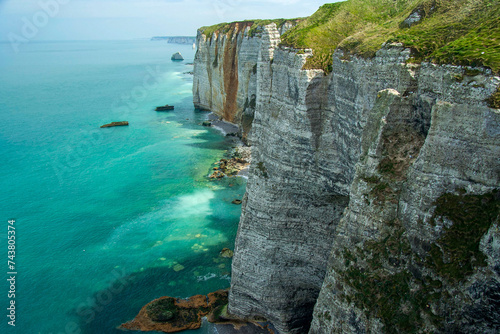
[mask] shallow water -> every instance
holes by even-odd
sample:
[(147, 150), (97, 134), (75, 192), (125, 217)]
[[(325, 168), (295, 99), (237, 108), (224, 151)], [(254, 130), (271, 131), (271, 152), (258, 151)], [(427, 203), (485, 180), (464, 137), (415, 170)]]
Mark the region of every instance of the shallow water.
[[(3, 161), (0, 168), (0, 192), (1, 218), (6, 226), (9, 219), (16, 219), (16, 328), (11, 328), (5, 319), (0, 323), (0, 332), (25, 333), (113, 333), (119, 324), (132, 318), (146, 302), (165, 295), (183, 297), (229, 287), (231, 260), (219, 258), (218, 254), (223, 247), (233, 248), (241, 207), (230, 203), (245, 193), (245, 179), (231, 178), (211, 182), (207, 177), (213, 163), (224, 156), (232, 143), (217, 131), (199, 125), (208, 115), (192, 110), (192, 77), (184, 72), (192, 71), (193, 47), (149, 41), (122, 41), (117, 42), (62, 42), (25, 44), (19, 54), (14, 54), (8, 44), (0, 44), (0, 152)], [(99, 129), (102, 125), (113, 121), (129, 121), (130, 126)], [(155, 112), (153, 107), (166, 104), (176, 105), (174, 112)], [(170, 56), (178, 50), (183, 54), (185, 62), (171, 62)], [(6, 229), (0, 236), (0, 245), (7, 249)], [(7, 307), (9, 300), (4, 292), (2, 304)], [(4, 291), (10, 287), (4, 282)]]

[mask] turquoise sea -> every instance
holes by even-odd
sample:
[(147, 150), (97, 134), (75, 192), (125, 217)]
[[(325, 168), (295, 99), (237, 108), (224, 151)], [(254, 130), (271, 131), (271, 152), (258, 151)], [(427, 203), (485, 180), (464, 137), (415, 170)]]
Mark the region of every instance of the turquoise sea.
[[(218, 253), (225, 247), (233, 248), (241, 208), (230, 201), (243, 196), (246, 184), (243, 178), (227, 178), (221, 181), (209, 181), (207, 176), (216, 161), (224, 156), (233, 143), (216, 130), (199, 125), (208, 115), (193, 109), (192, 100), (192, 65), (195, 50), (190, 46), (139, 40), (135, 41), (59, 42), (43, 42), (24, 44), (16, 55), (8, 43), (0, 44), (0, 247), (2, 282), (0, 304), (0, 333), (125, 333), (115, 328), (135, 316), (143, 305), (160, 296), (187, 297), (229, 287), (230, 277), (230, 260), (219, 258)], [(15, 219), (15, 298), (9, 298), (8, 265), (8, 222)], [(15, 327), (7, 325), (10, 300), (15, 300), (16, 312)], [(155, 112), (153, 107), (167, 103), (175, 105), (174, 112)], [(129, 121), (129, 127), (99, 128), (112, 121)], [(169, 57), (179, 50), (186, 60), (180, 62), (172, 62)], [(192, 333), (208, 332), (203, 328)]]

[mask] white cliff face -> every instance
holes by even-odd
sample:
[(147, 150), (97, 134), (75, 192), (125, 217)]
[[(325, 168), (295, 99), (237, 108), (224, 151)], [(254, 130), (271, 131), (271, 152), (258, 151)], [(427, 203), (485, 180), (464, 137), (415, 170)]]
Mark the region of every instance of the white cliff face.
[[(228, 312), (244, 318), (267, 318), (283, 333), (310, 333), (406, 331), (420, 320), (422, 328), (431, 331), (455, 330), (444, 325), (450, 316), (467, 319), (459, 323), (462, 328), (477, 329), (466, 325), (479, 321), (495, 327), (485, 314), (494, 307), (494, 296), (500, 294), (498, 225), (487, 226), (479, 237), (487, 262), (474, 262), (473, 271), (456, 280), (447, 276), (444, 269), (429, 260), (428, 253), (435, 257), (445, 235), (454, 235), (451, 221), (441, 209), (461, 196), (487, 196), (478, 200), (494, 213), (495, 191), (500, 186), (500, 121), (498, 111), (486, 107), (484, 102), (496, 89), (500, 81), (486, 70), (467, 71), (462, 67), (408, 64), (409, 51), (397, 45), (385, 45), (372, 60), (352, 57), (347, 61), (340, 50), (333, 57), (333, 72), (326, 76), (319, 70), (301, 70), (309, 52), (300, 54), (278, 46), (280, 33), (273, 24), (264, 28), (256, 37), (250, 38), (242, 33), (210, 40), (198, 35), (198, 51), (195, 62), (194, 99), (196, 106), (218, 112), (222, 117), (229, 110), (228, 120), (242, 122), (251, 105), (253, 122), (249, 138), (252, 145), (252, 163), (235, 248)], [(234, 109), (227, 109), (229, 94), (227, 68), (238, 68), (236, 101)], [(463, 312), (459, 302), (449, 303), (445, 295), (462, 291), (458, 301), (469, 301), (470, 308)], [(389, 288), (407, 291), (408, 298), (393, 297)], [(430, 300), (415, 299), (413, 291), (418, 291)], [(400, 311), (378, 307), (390, 303)], [(254, 103), (245, 103), (249, 97), (255, 96)], [(234, 67), (233, 51), (238, 61)]]
[(194, 64), (193, 101), (196, 108), (203, 110), (210, 110), (226, 121), (231, 122), (239, 126), (243, 140), (247, 142), (247, 137), (250, 132), (256, 108), (258, 61), (269, 63), (273, 57), (273, 53), (280, 41), (280, 36), (293, 26), (292, 22), (287, 22), (278, 30), (274, 23), (271, 28), (258, 26), (250, 36), (251, 23), (245, 22), (232, 24), (230, 31), (226, 33), (215, 32), (212, 36), (206, 36), (199, 31), (197, 37), (197, 51)]
[(210, 110), (225, 120), (239, 125), (242, 129), (245, 138), (250, 129), (255, 109), (257, 61), (258, 55), (262, 42), (261, 38), (248, 36), (249, 27), (242, 24), (237, 26), (228, 34), (215, 33), (211, 36), (206, 36), (199, 32), (197, 38), (197, 51), (194, 64), (194, 71), (193, 94), (195, 107), (204, 110)]

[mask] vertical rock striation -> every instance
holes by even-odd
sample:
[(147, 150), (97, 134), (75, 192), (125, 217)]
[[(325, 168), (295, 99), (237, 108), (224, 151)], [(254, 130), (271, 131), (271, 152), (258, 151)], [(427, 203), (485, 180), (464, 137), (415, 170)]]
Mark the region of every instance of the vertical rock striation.
[(302, 52), (279, 46), (280, 34), (275, 24), (266, 25), (252, 38), (249, 33), (250, 26), (236, 23), (227, 34), (214, 33), (210, 38), (198, 33), (193, 93), (195, 106), (213, 111), (227, 120), (240, 124), (252, 145), (252, 161), (235, 248), (228, 311), (243, 318), (267, 318), (283, 333), (340, 333), (437, 331), (492, 332), (499, 329), (498, 297), (500, 293), (498, 223), (500, 171), (500, 113), (483, 102), (499, 87), (500, 79), (484, 69), (469, 71), (461, 67), (409, 64), (410, 51), (397, 44), (384, 45), (373, 59), (348, 56), (338, 49), (333, 58), (333, 71), (326, 76), (322, 70), (302, 70), (310, 51)]
[(498, 265), (498, 230), (500, 202), (499, 187), (500, 113), (496, 110), (473, 104), (455, 104), (441, 101), (432, 106), (430, 128), (421, 127), (420, 113), (413, 97), (403, 97), (394, 90), (380, 92), (379, 98), (369, 117), (369, 122), (363, 134), (362, 153), (351, 189), (349, 205), (338, 227), (326, 278), (315, 308), (315, 315), (310, 333), (427, 332), (494, 333), (500, 329), (498, 301), (500, 283)]
[(197, 50), (194, 63), (194, 71), (193, 94), (195, 107), (202, 110), (210, 110), (225, 120), (240, 125), (244, 139), (250, 130), (254, 115), (256, 94), (256, 70), (258, 54), (263, 40), (258, 37), (252, 37), (248, 36), (249, 23), (233, 23), (227, 35), (216, 31), (212, 36), (206, 36), (199, 31), (197, 38)]

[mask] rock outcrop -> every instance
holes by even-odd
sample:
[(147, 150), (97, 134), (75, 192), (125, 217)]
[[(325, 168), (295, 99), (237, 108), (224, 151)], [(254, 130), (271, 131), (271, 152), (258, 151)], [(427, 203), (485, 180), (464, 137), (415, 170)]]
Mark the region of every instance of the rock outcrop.
[(129, 124), (129, 122), (127, 121), (120, 121), (116, 122), (113, 122), (100, 126), (100, 128), (104, 128), (120, 126), (128, 126)]
[(456, 66), (409, 63), (410, 51), (398, 44), (384, 44), (373, 59), (348, 56), (338, 49), (333, 56), (333, 71), (326, 76), (322, 70), (302, 70), (309, 53), (279, 46), (280, 33), (275, 24), (266, 25), (255, 37), (249, 36), (247, 23), (235, 23), (228, 33), (198, 34), (193, 93), (195, 107), (214, 111), (227, 120), (241, 125), (252, 146), (252, 160), (235, 248), (228, 312), (249, 319), (265, 317), (282, 333), (306, 333), (425, 332), (495, 332), (500, 329), (498, 299), (500, 292), (499, 212), (500, 164), (500, 111), (486, 107), (486, 101), (498, 88), (500, 79), (484, 68), (468, 69)]
[(170, 333), (178, 332), (190, 329), (192, 330), (200, 328), (202, 324), (202, 317), (208, 316), (214, 322), (218, 319), (214, 314), (221, 311), (219, 310), (227, 304), (227, 290), (219, 290), (206, 296), (202, 295), (196, 295), (186, 299), (181, 299), (170, 297), (161, 297), (149, 303), (142, 308), (137, 316), (132, 321), (122, 324), (119, 329), (129, 330), (150, 331)]
[(174, 53), (171, 57), (171, 60), (177, 61), (181, 61), (184, 60), (184, 59), (180, 52), (178, 52)]

